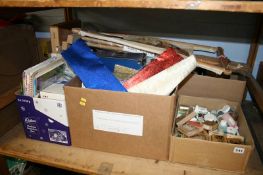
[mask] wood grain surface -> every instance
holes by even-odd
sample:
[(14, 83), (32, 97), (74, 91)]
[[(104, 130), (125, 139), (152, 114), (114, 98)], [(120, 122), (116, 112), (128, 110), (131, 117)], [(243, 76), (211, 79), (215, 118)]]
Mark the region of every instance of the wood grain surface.
[[(108, 153), (73, 147), (64, 146), (28, 139), (25, 138), (23, 131), (22, 125), (19, 124), (4, 136), (0, 138), (0, 155), (16, 157), (31, 161), (38, 163), (56, 167), (73, 171), (83, 173), (96, 174), (104, 168), (104, 171), (109, 166), (108, 170), (111, 175), (129, 175), (133, 174), (140, 175), (158, 175), (162, 174), (171, 175), (182, 175), (186, 174), (189, 175), (193, 174), (198, 175), (206, 175), (210, 174), (219, 175), (229, 175), (240, 174), (238, 173), (204, 168), (181, 164), (175, 164), (164, 161), (153, 160)], [(254, 154), (249, 162), (249, 166), (245, 174), (258, 175), (263, 173), (263, 168), (259, 161), (258, 155)]]
[(197, 10), (220, 11), (242, 12), (259, 13), (263, 13), (263, 1), (227, 1), (229, 0), (223, 1), (218, 1), (210, 0), (206, 1), (194, 0), (196, 1), (190, 0), (167, 0), (163, 1), (155, 0), (95, 0), (37, 0), (0, 0), (0, 7), (113, 7), (136, 8), (149, 8), (172, 9), (182, 9)]

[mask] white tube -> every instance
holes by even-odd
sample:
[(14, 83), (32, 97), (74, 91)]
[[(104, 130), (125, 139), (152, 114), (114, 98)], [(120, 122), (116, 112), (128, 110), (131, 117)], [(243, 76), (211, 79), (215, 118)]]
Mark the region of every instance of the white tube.
[(181, 81), (182, 81), (195, 69), (197, 65), (196, 59), (193, 54), (191, 56), (166, 69), (151, 77), (147, 79), (128, 89), (128, 92), (143, 93), (149, 94), (164, 95), (169, 95)]

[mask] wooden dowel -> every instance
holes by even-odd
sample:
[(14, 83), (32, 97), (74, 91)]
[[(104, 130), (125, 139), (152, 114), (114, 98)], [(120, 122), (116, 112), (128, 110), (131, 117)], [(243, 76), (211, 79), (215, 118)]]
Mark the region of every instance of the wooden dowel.
[(122, 34), (102, 33), (109, 36), (119, 37), (124, 39), (136, 41), (141, 42), (144, 40), (145, 41), (152, 42), (152, 44), (160, 42), (166, 42), (166, 44), (169, 44), (182, 49), (188, 50), (192, 50), (210, 52), (216, 53), (218, 51), (218, 47), (209, 46), (197, 44), (190, 43), (178, 41), (168, 39), (164, 39), (159, 37), (145, 36), (138, 36)]

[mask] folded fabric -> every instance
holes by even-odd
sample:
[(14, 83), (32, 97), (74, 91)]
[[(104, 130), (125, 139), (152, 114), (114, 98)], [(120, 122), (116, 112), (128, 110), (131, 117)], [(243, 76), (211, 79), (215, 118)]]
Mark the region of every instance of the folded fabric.
[(191, 56), (166, 69), (142, 82), (128, 89), (128, 92), (143, 93), (149, 94), (164, 95), (169, 95), (182, 80), (183, 80), (196, 68), (197, 64), (195, 57), (192, 54)]
[(76, 41), (69, 48), (61, 53), (64, 58), (68, 64), (72, 69), (77, 76), (78, 76), (85, 86), (86, 88), (99, 89), (117, 91), (127, 91), (119, 81), (113, 74), (103, 63), (100, 58), (96, 56), (86, 44), (83, 40), (80, 39)]
[(130, 88), (156, 74), (169, 67), (182, 60), (183, 58), (178, 54), (177, 54), (175, 50), (171, 48), (169, 48), (157, 57), (150, 63), (141, 70), (135, 75), (124, 83), (124, 87), (127, 89)]

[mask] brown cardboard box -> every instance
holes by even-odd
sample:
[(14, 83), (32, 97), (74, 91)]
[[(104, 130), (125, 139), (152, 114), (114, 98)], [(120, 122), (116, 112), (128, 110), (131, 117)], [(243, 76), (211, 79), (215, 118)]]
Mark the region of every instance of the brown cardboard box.
[(227, 100), (241, 103), (244, 93), (246, 85), (245, 81), (216, 78), (206, 76), (196, 75), (192, 75), (187, 77), (179, 86), (178, 94), (181, 95), (185, 95), (201, 97), (216, 98), (223, 99)]
[(69, 22), (65, 22), (57, 24), (50, 26), (51, 41), (51, 45), (52, 53), (56, 53), (61, 51), (62, 43), (62, 41), (66, 41), (69, 34), (73, 34), (72, 33), (71, 29), (75, 27), (79, 27), (81, 26), (81, 22), (79, 21), (71, 21)]
[[(182, 104), (185, 105), (196, 105), (196, 104), (207, 107), (210, 109), (215, 108), (222, 108), (226, 103), (236, 108), (238, 113), (239, 113), (238, 124), (240, 128), (240, 135), (244, 136), (246, 141), (246, 145), (240, 145), (202, 140), (187, 138), (183, 138), (175, 137), (173, 132), (171, 138), (170, 153), (169, 160), (173, 162), (196, 165), (199, 166), (225, 170), (242, 172), (245, 170), (247, 162), (254, 147), (253, 140), (240, 105), (243, 95), (245, 87), (245, 82), (242, 81), (221, 79), (194, 75), (180, 87), (178, 93), (179, 94), (178, 105)], [(236, 151), (241, 149), (244, 153), (235, 153)], [(204, 98), (207, 96), (212, 98)]]
[[(169, 153), (170, 137), (175, 108), (175, 95), (168, 96), (164, 96), (130, 93), (117, 92), (102, 90), (97, 90), (80, 88), (81, 84), (79, 79), (75, 77), (65, 88), (65, 93), (72, 143), (73, 146), (103, 151), (141, 157), (162, 160), (168, 160)], [(131, 120), (130, 122), (134, 122), (133, 119), (142, 119), (142, 125), (139, 126), (132, 135), (128, 129), (128, 134), (119, 133), (117, 132), (122, 132), (127, 123), (118, 122), (123, 119)], [(108, 115), (119, 115), (120, 112), (121, 114), (120, 118), (112, 118)], [(140, 132), (135, 133), (142, 128), (141, 137)], [(113, 126), (108, 122), (114, 122)], [(102, 122), (106, 120), (106, 124)], [(100, 122), (100, 126), (96, 125)], [(99, 119), (100, 121), (96, 123)]]

